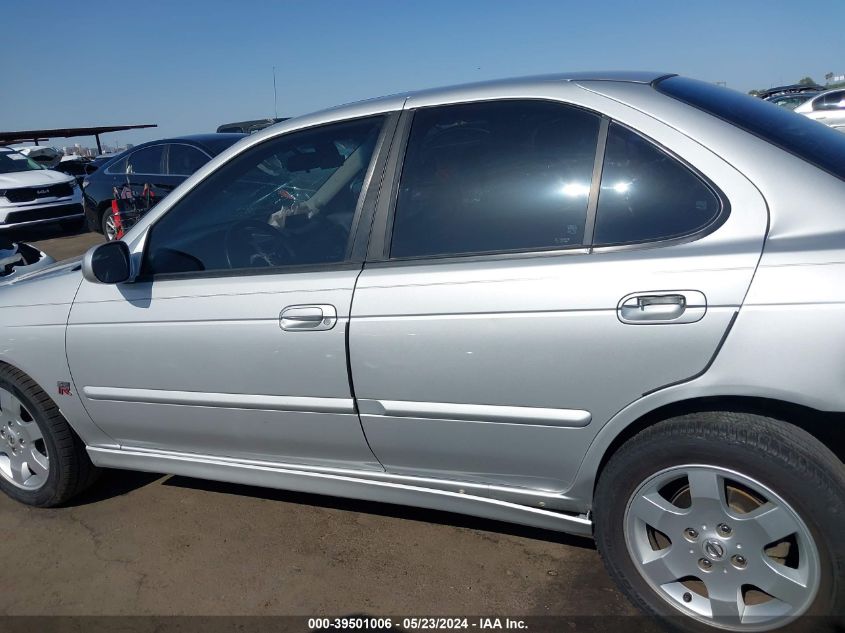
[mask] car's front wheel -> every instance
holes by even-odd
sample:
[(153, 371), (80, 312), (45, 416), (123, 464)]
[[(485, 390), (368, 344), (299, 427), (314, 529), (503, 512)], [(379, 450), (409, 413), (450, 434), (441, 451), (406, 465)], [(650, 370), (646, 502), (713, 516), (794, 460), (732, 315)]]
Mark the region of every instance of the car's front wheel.
[(636, 435), (615, 453), (602, 473), (597, 486), (594, 512), (596, 540), (607, 568), (629, 598), (647, 612), (680, 629), (694, 631), (723, 630), (746, 631), (769, 630), (792, 626), (820, 630), (845, 612), (845, 546), (841, 537), (845, 530), (845, 470), (841, 461), (811, 435), (793, 426), (760, 416), (731, 413), (700, 413), (664, 421)]
[(89, 486), (96, 478), (97, 470), (89, 460), (83, 443), (70, 427), (54, 403), (28, 375), (8, 365), (0, 365), (0, 489), (12, 498), (29, 505), (47, 507), (63, 503)]

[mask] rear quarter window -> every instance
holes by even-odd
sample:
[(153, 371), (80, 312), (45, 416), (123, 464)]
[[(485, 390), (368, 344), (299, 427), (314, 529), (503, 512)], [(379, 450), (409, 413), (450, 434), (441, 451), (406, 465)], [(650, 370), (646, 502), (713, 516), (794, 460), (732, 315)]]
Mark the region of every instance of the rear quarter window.
[(611, 123), (608, 131), (596, 217), (594, 246), (605, 246), (651, 242), (682, 237), (697, 233), (709, 226), (719, 217), (722, 207), (720, 199), (708, 185), (685, 165), (640, 135), (616, 123)]

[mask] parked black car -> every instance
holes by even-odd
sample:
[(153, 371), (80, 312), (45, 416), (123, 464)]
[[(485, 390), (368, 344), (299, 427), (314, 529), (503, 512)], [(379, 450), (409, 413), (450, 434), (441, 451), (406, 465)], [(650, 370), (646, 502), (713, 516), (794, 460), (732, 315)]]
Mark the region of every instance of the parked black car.
[(765, 100), (790, 110), (793, 110), (803, 103), (821, 93), (812, 91), (805, 91), (807, 92), (793, 93), (785, 93), (766, 98)]
[(98, 167), (94, 165), (93, 161), (83, 158), (77, 158), (73, 159), (60, 161), (53, 169), (75, 177), (78, 183), (82, 183), (85, 177), (95, 172)]
[(273, 118), (235, 122), (221, 125), (217, 128), (217, 133), (223, 133), (238, 132), (250, 134), (265, 128), (276, 123), (288, 120), (288, 118)]
[[(116, 226), (112, 211), (112, 201), (117, 197), (122, 206), (128, 201), (144, 199), (143, 212), (159, 201), (200, 167), (244, 136), (242, 133), (194, 135), (153, 141), (139, 145), (115, 157), (83, 180), (83, 204), (88, 225), (91, 230), (102, 233), (109, 239), (117, 237), (120, 226)], [(134, 209), (133, 217), (124, 224), (124, 228), (128, 228), (127, 224), (135, 221), (143, 213)]]
[(787, 94), (798, 94), (808, 92), (818, 93), (826, 89), (824, 87), (816, 84), (791, 84), (793, 85), (780, 86), (774, 87), (757, 93), (756, 96), (762, 99), (768, 99), (776, 95)]
[(90, 163), (91, 169), (90, 173), (92, 173), (98, 169), (118, 156), (122, 154), (122, 152), (117, 152), (119, 153), (102, 154), (95, 157), (91, 159)]

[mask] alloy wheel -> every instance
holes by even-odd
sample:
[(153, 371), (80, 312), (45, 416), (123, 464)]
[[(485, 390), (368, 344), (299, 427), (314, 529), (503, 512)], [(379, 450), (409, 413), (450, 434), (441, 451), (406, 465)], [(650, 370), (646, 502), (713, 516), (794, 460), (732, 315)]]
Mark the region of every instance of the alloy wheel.
[(49, 458), (42, 432), (32, 415), (18, 398), (5, 388), (0, 387), (0, 477), (18, 487), (29, 490), (37, 490), (45, 484), (49, 475)]
[(113, 216), (110, 212), (106, 212), (103, 217), (102, 226), (103, 224), (103, 231), (104, 235), (108, 241), (114, 241), (117, 237), (117, 231), (114, 220)]
[(748, 631), (774, 629), (806, 611), (815, 598), (820, 580), (819, 554), (811, 533), (796, 511), (773, 491), (761, 483), (734, 471), (715, 466), (685, 465), (661, 471), (640, 485), (627, 504), (624, 522), (627, 549), (641, 575), (657, 594), (678, 610), (708, 624), (731, 630)]

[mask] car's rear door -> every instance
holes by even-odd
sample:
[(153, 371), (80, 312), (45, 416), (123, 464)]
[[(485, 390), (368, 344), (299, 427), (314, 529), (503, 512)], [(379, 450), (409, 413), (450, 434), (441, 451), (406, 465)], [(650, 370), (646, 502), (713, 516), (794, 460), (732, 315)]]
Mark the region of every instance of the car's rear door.
[(555, 491), (567, 488), (595, 432), (616, 412), (649, 391), (695, 376), (706, 368), (730, 326), (750, 282), (761, 251), (767, 219), (763, 198), (744, 177), (696, 142), (640, 112), (569, 85), (543, 88), (571, 105), (520, 92), (500, 101), (442, 105), (422, 97), (409, 99), (402, 122), (408, 144), (394, 143), (396, 168), (392, 195), (381, 195), (368, 261), (356, 285), (350, 333), (350, 360), (361, 418), (370, 446), (390, 473)]
[[(273, 138), (248, 148), (197, 184), (159, 217), (145, 236), (144, 275), (133, 283), (117, 285), (82, 283), (68, 320), (67, 351), (75, 385), (95, 423), (123, 446), (299, 464), (381, 470), (367, 445), (355, 409), (349, 382), (346, 351), (347, 323), (354, 285), (362, 265), (354, 247), (361, 210), (373, 201), (367, 195), (384, 158), (383, 148), (392, 134), (385, 115), (317, 126)], [(313, 213), (284, 217), (295, 196), (298, 204), (309, 203)], [(273, 229), (268, 220), (281, 217)]]

